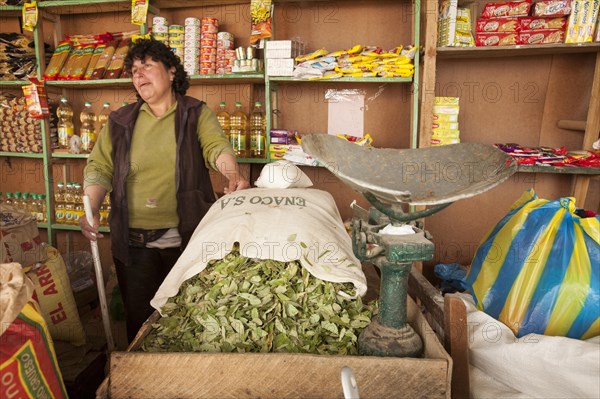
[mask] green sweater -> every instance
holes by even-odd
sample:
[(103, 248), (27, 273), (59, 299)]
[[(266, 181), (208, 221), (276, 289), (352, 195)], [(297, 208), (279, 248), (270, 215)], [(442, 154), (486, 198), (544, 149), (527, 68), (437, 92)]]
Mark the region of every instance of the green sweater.
[[(127, 185), (129, 216), (129, 226), (133, 228), (152, 229), (178, 227), (179, 220), (176, 209), (176, 184), (175, 171), (176, 153), (175, 126), (176, 104), (169, 108), (165, 114), (159, 118), (155, 117), (147, 104), (142, 104), (133, 132), (130, 155), (131, 165)], [(112, 191), (112, 174), (113, 170), (112, 153), (112, 145), (108, 123), (99, 135), (98, 140), (91, 153), (84, 171), (84, 187), (92, 185), (100, 185), (108, 191)], [(222, 130), (215, 115), (207, 106), (203, 106), (198, 123), (198, 134), (207, 168), (216, 170), (216, 159), (223, 153), (235, 154)]]

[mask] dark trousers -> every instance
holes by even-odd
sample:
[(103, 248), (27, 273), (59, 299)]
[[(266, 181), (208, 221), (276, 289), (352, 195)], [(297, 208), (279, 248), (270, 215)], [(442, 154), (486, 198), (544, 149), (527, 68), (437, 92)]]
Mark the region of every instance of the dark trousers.
[(131, 343), (142, 325), (155, 310), (150, 304), (150, 301), (181, 254), (180, 248), (172, 248), (162, 249), (129, 247), (129, 265), (126, 265), (114, 258), (118, 281), (126, 312), (126, 325), (128, 341)]

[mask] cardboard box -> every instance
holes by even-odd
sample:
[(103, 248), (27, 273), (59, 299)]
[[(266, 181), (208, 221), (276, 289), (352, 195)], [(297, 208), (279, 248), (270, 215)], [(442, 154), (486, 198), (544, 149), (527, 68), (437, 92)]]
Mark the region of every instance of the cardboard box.
[(294, 59), (290, 58), (286, 59), (266, 59), (266, 74), (269, 76), (293, 76), (294, 66)]

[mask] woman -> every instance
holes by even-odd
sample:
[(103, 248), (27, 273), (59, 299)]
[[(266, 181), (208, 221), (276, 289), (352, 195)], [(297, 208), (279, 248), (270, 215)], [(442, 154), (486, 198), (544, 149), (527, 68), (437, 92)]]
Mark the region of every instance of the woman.
[(84, 172), (84, 193), (90, 197), (95, 222), (91, 227), (83, 217), (79, 221), (84, 237), (93, 240), (103, 235), (98, 233), (100, 205), (106, 193), (110, 192), (111, 208), (110, 223), (112, 251), (119, 284), (125, 305), (128, 340), (132, 340), (143, 323), (153, 311), (149, 302), (185, 247), (198, 223), (215, 200), (208, 169), (218, 170), (227, 180), (226, 193), (247, 188), (251, 185), (240, 173), (232, 147), (224, 135), (216, 117), (203, 102), (185, 95), (189, 83), (180, 61), (165, 45), (153, 39), (141, 39), (133, 44), (125, 58), (125, 68), (130, 71), (138, 99), (137, 103), (125, 106), (112, 113), (91, 154)]

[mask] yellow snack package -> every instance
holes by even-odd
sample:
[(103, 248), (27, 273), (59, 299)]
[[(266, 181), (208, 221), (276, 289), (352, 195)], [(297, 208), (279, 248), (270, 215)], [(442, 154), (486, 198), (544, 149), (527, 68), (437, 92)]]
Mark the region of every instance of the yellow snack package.
[(149, 0), (132, 0), (131, 5), (131, 24), (142, 25), (146, 23), (148, 10), (148, 6)]
[(33, 31), (37, 24), (38, 18), (38, 10), (36, 1), (23, 4), (22, 13), (23, 29), (30, 31)]
[(251, 9), (251, 31), (250, 42), (251, 44), (255, 43), (260, 39), (272, 37), (272, 29), (271, 24), (272, 18), (271, 14), (272, 0), (251, 0), (250, 11)]

